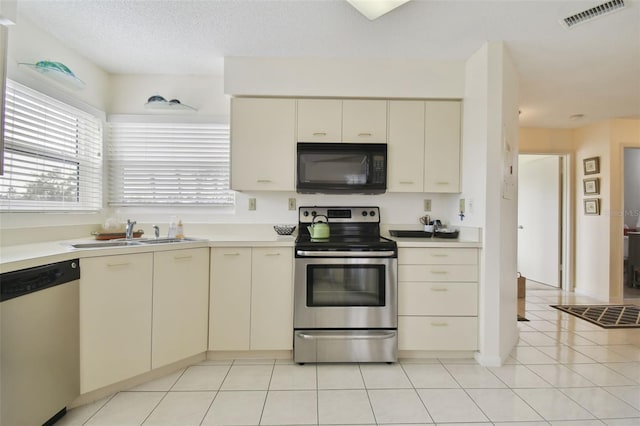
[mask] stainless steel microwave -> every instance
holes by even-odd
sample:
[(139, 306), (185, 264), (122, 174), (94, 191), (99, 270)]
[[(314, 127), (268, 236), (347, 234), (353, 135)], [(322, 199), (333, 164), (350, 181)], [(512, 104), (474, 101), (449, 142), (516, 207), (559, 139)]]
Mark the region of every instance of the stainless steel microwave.
[(297, 166), (296, 191), (300, 193), (360, 194), (380, 194), (386, 191), (387, 183), (387, 144), (339, 143), (297, 143)]

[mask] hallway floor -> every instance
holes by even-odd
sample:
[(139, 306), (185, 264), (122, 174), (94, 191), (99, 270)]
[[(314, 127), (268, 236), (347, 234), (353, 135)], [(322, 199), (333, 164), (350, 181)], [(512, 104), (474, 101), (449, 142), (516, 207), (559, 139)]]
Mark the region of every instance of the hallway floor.
[(549, 307), (561, 303), (599, 303), (599, 301), (575, 295), (564, 296), (557, 288), (527, 284), (526, 315), (530, 322), (519, 322), (521, 340), (504, 366), (495, 368), (480, 367), (473, 359), (436, 359), (404, 360), (395, 364), (341, 364), (297, 365), (288, 360), (245, 360), (207, 361), (88, 405), (71, 410), (57, 425), (265, 425), (364, 425), (387, 424), (515, 425), (636, 426), (640, 423), (640, 330), (606, 330)]

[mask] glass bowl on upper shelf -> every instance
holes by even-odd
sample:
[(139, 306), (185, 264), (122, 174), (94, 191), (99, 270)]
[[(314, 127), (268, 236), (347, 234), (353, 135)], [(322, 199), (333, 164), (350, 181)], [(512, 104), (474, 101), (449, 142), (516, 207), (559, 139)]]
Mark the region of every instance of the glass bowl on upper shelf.
[(172, 99), (168, 101), (163, 97), (158, 95), (150, 96), (144, 106), (148, 109), (163, 110), (186, 111), (197, 111), (197, 109), (188, 105), (181, 103), (181, 101), (177, 99)]

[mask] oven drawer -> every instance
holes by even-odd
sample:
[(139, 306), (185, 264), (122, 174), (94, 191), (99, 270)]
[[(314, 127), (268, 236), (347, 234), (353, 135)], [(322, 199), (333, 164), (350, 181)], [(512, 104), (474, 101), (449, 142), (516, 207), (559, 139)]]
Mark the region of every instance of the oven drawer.
[(400, 248), (398, 252), (398, 264), (420, 264), (424, 265), (435, 264), (441, 265), (445, 264), (476, 265), (478, 262), (478, 250), (474, 248)]
[(399, 315), (462, 315), (473, 316), (477, 315), (478, 300), (477, 283), (473, 282), (404, 282), (400, 281), (398, 287), (398, 309)]
[(442, 351), (465, 350), (477, 350), (478, 325), (476, 317), (415, 316), (400, 316), (398, 328), (399, 350)]
[(398, 281), (418, 281), (441, 282), (474, 282), (478, 281), (478, 265), (399, 265), (398, 270)]
[(350, 330), (294, 330), (294, 362), (298, 363), (315, 362), (397, 362), (398, 337), (396, 329), (384, 329)]

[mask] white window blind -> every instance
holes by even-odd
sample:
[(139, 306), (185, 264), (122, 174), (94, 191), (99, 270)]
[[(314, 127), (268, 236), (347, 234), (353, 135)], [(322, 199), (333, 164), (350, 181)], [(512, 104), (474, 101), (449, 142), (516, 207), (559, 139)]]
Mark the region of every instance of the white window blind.
[(230, 168), (229, 125), (216, 124), (186, 123), (145, 123), (111, 122), (109, 126), (108, 160), (109, 180), (109, 203), (114, 206), (183, 205), (233, 205), (235, 195), (229, 190)]
[(5, 106), (5, 173), (0, 178), (0, 209), (7, 211), (96, 211), (102, 207), (102, 121), (97, 117), (8, 79)]

